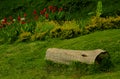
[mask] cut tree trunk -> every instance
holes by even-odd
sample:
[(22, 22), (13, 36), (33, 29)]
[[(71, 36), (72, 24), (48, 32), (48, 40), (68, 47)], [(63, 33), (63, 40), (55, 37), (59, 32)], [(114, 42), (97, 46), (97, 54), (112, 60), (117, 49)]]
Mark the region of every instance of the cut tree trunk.
[(46, 52), (46, 54), (45, 59), (51, 61), (56, 62), (54, 63), (68, 64), (68, 65), (72, 63), (73, 62), (79, 62), (88, 64), (92, 64), (96, 63), (100, 64), (103, 59), (107, 57), (109, 57), (109, 56), (108, 52), (105, 51), (101, 49), (91, 50), (73, 50), (63, 49), (53, 48), (49, 48)]

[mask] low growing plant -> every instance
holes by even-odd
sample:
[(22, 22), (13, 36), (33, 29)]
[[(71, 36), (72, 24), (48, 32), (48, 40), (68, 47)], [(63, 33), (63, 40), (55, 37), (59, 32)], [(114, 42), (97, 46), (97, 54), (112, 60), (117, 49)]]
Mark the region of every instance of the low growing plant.
[(99, 30), (112, 29), (120, 29), (120, 16), (114, 17), (108, 17), (106, 18), (98, 17), (95, 16), (91, 18), (89, 23), (85, 28), (85, 32), (90, 33), (91, 32), (95, 32), (93, 31)]
[(25, 32), (21, 33), (18, 37), (17, 43), (18, 42), (22, 42), (20, 41), (24, 42), (29, 41), (31, 36), (31, 32)]

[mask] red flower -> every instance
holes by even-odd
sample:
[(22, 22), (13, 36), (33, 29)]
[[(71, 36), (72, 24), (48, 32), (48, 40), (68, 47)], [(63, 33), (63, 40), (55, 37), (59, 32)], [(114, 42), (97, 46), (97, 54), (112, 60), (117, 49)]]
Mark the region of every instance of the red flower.
[(2, 24), (4, 25), (7, 24), (7, 18), (4, 18), (1, 23)]
[(57, 8), (58, 7), (53, 7), (52, 12), (52, 13), (56, 12)]
[(57, 8), (57, 7), (54, 6), (50, 6), (48, 7), (49, 11), (52, 11), (52, 13), (56, 12)]
[(21, 17), (19, 15), (18, 17), (18, 21), (21, 21)]
[(38, 20), (39, 18), (39, 16), (37, 15), (33, 17), (35, 18), (33, 19)]
[(59, 7), (59, 12), (63, 11), (63, 10), (62, 6), (60, 9)]
[(53, 8), (53, 6), (50, 6), (48, 8), (51, 12)]
[(4, 22), (6, 23), (7, 22), (7, 18), (4, 18)]
[(44, 15), (46, 11), (46, 8), (45, 8), (39, 12), (41, 13), (39, 14)]
[(10, 21), (13, 21), (13, 17), (11, 16), (9, 16)]
[(45, 13), (45, 10), (41, 10), (40, 13), (42, 15), (46, 14)]
[(0, 24), (0, 28), (3, 28), (2, 24), (1, 26)]
[(50, 14), (45, 14), (45, 18), (48, 19), (49, 15)]
[(41, 10), (40, 13), (42, 16), (44, 14), (43, 10)]
[(26, 15), (28, 14), (24, 13), (24, 17), (28, 16)]
[(21, 24), (25, 24), (27, 22), (23, 21), (22, 20)]
[(36, 15), (37, 13), (36, 9), (35, 11), (34, 9), (33, 14)]
[(44, 8), (43, 11), (46, 12), (46, 8)]

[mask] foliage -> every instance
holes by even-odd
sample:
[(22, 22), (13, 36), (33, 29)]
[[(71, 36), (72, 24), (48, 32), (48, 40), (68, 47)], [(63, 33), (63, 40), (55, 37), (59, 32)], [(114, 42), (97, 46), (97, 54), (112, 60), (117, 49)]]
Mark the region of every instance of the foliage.
[(58, 38), (67, 39), (75, 37), (81, 34), (81, 31), (78, 24), (77, 25), (76, 21), (72, 20), (74, 21), (66, 21), (63, 23), (64, 24), (60, 26), (60, 25), (56, 27), (50, 31), (50, 37), (54, 38)]
[(25, 35), (21, 33), (28, 32), (31, 34), (29, 39), (26, 40), (33, 40), (31, 41), (40, 40), (45, 40), (51, 38), (55, 38), (68, 39), (82, 35), (86, 34), (91, 33), (98, 30), (115, 29), (120, 29), (120, 16), (112, 17), (108, 17), (106, 18), (94, 16), (90, 18), (88, 23), (84, 24), (84, 26), (81, 25), (82, 20), (76, 21), (75, 20), (69, 21), (61, 21), (60, 20), (61, 24), (56, 21), (47, 21), (49, 20), (41, 21), (36, 21), (35, 23), (35, 21), (28, 23), (24, 24), (14, 23), (9, 26), (3, 27), (5, 28), (0, 29), (1, 31), (0, 30), (1, 38), (1, 42), (14, 42), (18, 39), (20, 38), (20, 39), (22, 38), (18, 36)]
[(102, 1), (98, 1), (96, 13), (97, 18), (98, 16), (99, 18), (102, 13)]
[(77, 36), (82, 33), (81, 32), (79, 29), (80, 28), (66, 28), (62, 27), (64, 28), (58, 27), (56, 28), (54, 28), (54, 29), (50, 31), (50, 37), (55, 38), (69, 39)]
[[(94, 79), (92, 78), (105, 78), (103, 79), (110, 78), (119, 78), (120, 72), (120, 67), (119, 69), (120, 63), (120, 57), (119, 59), (120, 51), (120, 29), (120, 16), (116, 16), (120, 14), (120, 9), (119, 11), (120, 4), (119, 6), (120, 2), (119, 0), (99, 0), (101, 1), (93, 0), (21, 0), (13, 0), (15, 1), (7, 0), (0, 0), (1, 5), (0, 6), (0, 10), (2, 11), (0, 14), (0, 19), (2, 19), (0, 23), (0, 78), (5, 79), (58, 79), (77, 79), (87, 75), (93, 75), (97, 74), (97, 76), (98, 77), (89, 76), (85, 78), (89, 79), (88, 78)], [(89, 65), (82, 63), (77, 62), (73, 62), (70, 66), (48, 62), (47, 63), (44, 59), (45, 53), (47, 48), (51, 48), (49, 47), (54, 47), (70, 49), (81, 50), (86, 50), (97, 49), (99, 48), (104, 49), (108, 51), (111, 57), (101, 61), (101, 64)], [(108, 29), (117, 29), (115, 30), (110, 30), (99, 32), (94, 32), (96, 31), (101, 30), (105, 30)], [(89, 34), (87, 33), (93, 33), (91, 34), (83, 36), (80, 35)], [(93, 15), (96, 11), (96, 16), (91, 16)], [(21, 42), (25, 42), (23, 43), (14, 43), (14, 42)], [(14, 44), (2, 44), (4, 43), (12, 43)], [(78, 38), (74, 38), (78, 36), (82, 36)], [(43, 41), (36, 41), (37, 40), (45, 40)], [(54, 38), (61, 38), (59, 39), (52, 39)], [(29, 41), (33, 41), (35, 42), (27, 42)], [(108, 60), (111, 59), (111, 61), (105, 61)], [(97, 10), (96, 7), (96, 3), (97, 5)], [(75, 39), (69, 39), (71, 38)], [(99, 72), (100, 75), (98, 75)], [(63, 40), (66, 39), (68, 40)]]
[(20, 34), (17, 41), (19, 41), (17, 42), (21, 41), (25, 42), (29, 40), (31, 36), (31, 32), (24, 32)]
[(110, 17), (106, 18), (98, 17), (95, 16), (91, 18), (90, 22), (85, 28), (85, 29), (87, 33), (97, 31), (95, 30), (99, 30), (112, 29), (119, 29), (120, 27), (119, 28), (120, 24), (120, 16), (114, 17)]
[(22, 39), (21, 38), (20, 34), (21, 36), (21, 34), (24, 36), (24, 34), (22, 34), (24, 32), (27, 33), (28, 32), (32, 34), (35, 30), (34, 31), (35, 27), (35, 22), (33, 22), (25, 24), (20, 24), (16, 22), (10, 25), (7, 25), (4, 27), (0, 29), (0, 35), (1, 39), (4, 39), (0, 42), (6, 43), (4, 42), (12, 43), (16, 41), (18, 39), (19, 39), (18, 37), (20, 36), (20, 39)]
[[(39, 9), (34, 9), (31, 18), (29, 17), (27, 13), (24, 12), (24, 13), (19, 14), (16, 21), (15, 22), (14, 17), (10, 16), (11, 17), (2, 19), (0, 27), (1, 28), (0, 35), (0, 42), (9, 42), (11, 43), (16, 41), (17, 40), (23, 41), (24, 40), (28, 40), (32, 41), (39, 40), (45, 40), (50, 38), (54, 38), (69, 39), (75, 37), (93, 32), (98, 30), (113, 29), (119, 29), (120, 23), (120, 16), (112, 17), (101, 17), (103, 13), (103, 7), (104, 1), (96, 1), (97, 3), (96, 16), (92, 16), (91, 18), (82, 20), (81, 18), (78, 20), (71, 19), (71, 13), (73, 13), (75, 9), (80, 10), (87, 5), (92, 4), (90, 3), (95, 1), (94, 0), (90, 1), (91, 0), (81, 1), (77, 0), (77, 1), (70, 0), (68, 1), (61, 1), (57, 0), (57, 2), (54, 2), (54, 0), (50, 0), (52, 1), (48, 1), (48, 2), (52, 2), (51, 4), (47, 4), (46, 6), (43, 6)], [(29, 0), (28, 3), (33, 3), (34, 1)], [(78, 3), (81, 4), (85, 4), (83, 5), (78, 5)], [(47, 0), (46, 1), (42, 1), (46, 3), (47, 3)], [(62, 3), (64, 2), (64, 6)], [(42, 3), (41, 1), (40, 5)], [(39, 13), (37, 12), (40, 11)], [(69, 14), (70, 12), (70, 16)], [(72, 5), (74, 6), (71, 6)]]
[(31, 36), (30, 40), (32, 41), (41, 40), (45, 40), (47, 35), (48, 31), (44, 31), (46, 32), (36, 33), (35, 33)]

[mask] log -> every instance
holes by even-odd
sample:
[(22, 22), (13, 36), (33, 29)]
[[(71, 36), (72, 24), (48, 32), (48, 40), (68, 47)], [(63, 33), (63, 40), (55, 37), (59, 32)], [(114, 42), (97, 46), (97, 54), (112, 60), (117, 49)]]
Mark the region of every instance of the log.
[(45, 57), (45, 60), (51, 61), (55, 63), (67, 64), (68, 65), (72, 63), (73, 62), (77, 62), (75, 61), (88, 64), (101, 63), (101, 60), (109, 56), (108, 52), (106, 52), (106, 51), (101, 49), (91, 50), (74, 50), (62, 49), (54, 48), (50, 48), (48, 49), (47, 49)]

